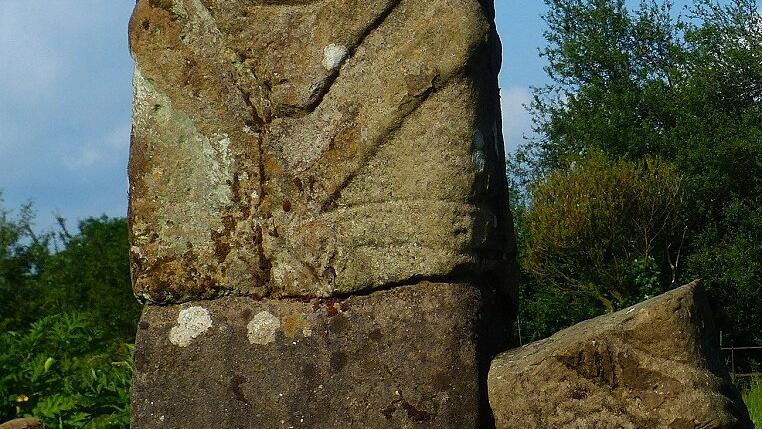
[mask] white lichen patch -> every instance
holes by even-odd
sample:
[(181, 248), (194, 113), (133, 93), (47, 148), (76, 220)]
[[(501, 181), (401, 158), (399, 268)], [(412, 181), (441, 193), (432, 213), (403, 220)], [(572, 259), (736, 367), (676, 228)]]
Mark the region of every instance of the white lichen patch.
[[(222, 231), (224, 227), (221, 214), (231, 203), (233, 196), (230, 184), (234, 178), (234, 143), (227, 134), (204, 135), (197, 129), (192, 118), (174, 107), (169, 97), (161, 93), (136, 68), (135, 77), (134, 127), (136, 138), (149, 143), (148, 160), (138, 171), (144, 188), (150, 190), (150, 195), (138, 202), (144, 208), (133, 222), (133, 232), (139, 244), (147, 244), (151, 234), (158, 233), (160, 246), (166, 253), (158, 256), (178, 254), (186, 251), (189, 243), (196, 249), (211, 249), (210, 231)], [(155, 249), (145, 248), (147, 253), (153, 253)]]
[(133, 102), (132, 111), (133, 123), (137, 126), (144, 126), (147, 113), (150, 109), (149, 105), (151, 101), (152, 96), (155, 92), (153, 86), (143, 75), (141, 71), (138, 67), (135, 67), (133, 73), (132, 86), (133, 84)]
[(199, 336), (209, 329), (212, 325), (212, 321), (209, 312), (201, 307), (195, 306), (184, 309), (180, 311), (177, 320), (178, 325), (173, 327), (170, 332), (169, 337), (171, 343), (180, 347), (187, 347), (191, 341)]
[[(226, 134), (215, 134), (212, 139), (204, 138), (199, 141), (202, 153), (206, 159), (205, 164), (209, 166), (207, 175), (210, 183), (221, 184), (226, 183), (226, 181), (233, 177), (232, 167), (233, 157), (230, 147), (232, 142)], [(224, 191), (223, 194), (218, 196), (222, 202), (228, 202)], [(217, 187), (225, 190), (226, 186)]]
[(483, 173), (486, 167), (486, 156), (483, 150), (475, 150), (472, 155), (472, 160), (475, 169), (477, 173)]
[(192, 0), (191, 3), (193, 6), (197, 15), (203, 20), (209, 22), (213, 22), (213, 18), (210, 12), (204, 5), (200, 0)]
[(326, 46), (323, 51), (324, 55), (323, 59), (322, 64), (326, 70), (333, 70), (339, 67), (347, 56), (348, 52), (347, 48), (344, 46), (333, 44), (329, 44), (331, 45)]
[(144, 256), (141, 247), (132, 245), (130, 248), (130, 252), (137, 256), (139, 258), (143, 258)]
[(275, 334), (281, 326), (280, 320), (272, 314), (266, 311), (263, 311), (254, 316), (254, 318), (247, 324), (248, 338), (251, 344), (264, 345), (275, 341)]
[(221, 161), (224, 166), (230, 166), (233, 161), (233, 157), (232, 152), (230, 148), (232, 143), (229, 137), (225, 133), (220, 135), (215, 135), (217, 142), (217, 151), (219, 152), (218, 157)]

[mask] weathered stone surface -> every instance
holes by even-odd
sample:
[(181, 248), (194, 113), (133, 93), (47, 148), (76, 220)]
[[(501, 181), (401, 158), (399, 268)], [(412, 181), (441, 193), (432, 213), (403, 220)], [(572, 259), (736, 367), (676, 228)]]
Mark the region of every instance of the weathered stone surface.
[(489, 398), (498, 428), (580, 428), (667, 428), (671, 429), (716, 428), (752, 428), (748, 414), (721, 361), (709, 306), (700, 284), (696, 282), (627, 309), (578, 324), (549, 338), (500, 355), (493, 361), (489, 374)]
[(339, 296), (427, 279), (467, 278), (489, 272), (504, 280), (503, 291), (514, 294), (512, 228), (507, 202), (497, 82), (501, 54), (490, 0), (264, 0), (138, 0), (130, 25), (130, 47), (136, 62), (134, 120), (130, 165), (130, 211), (133, 283), (136, 295), (145, 302), (170, 303), (235, 294), (256, 297)]
[(40, 420), (33, 418), (19, 418), (0, 424), (0, 429), (44, 429), (44, 425)]
[(433, 284), (423, 283), (341, 300), (256, 300), (245, 297), (230, 297), (162, 307), (147, 305), (140, 323), (137, 339), (133, 393), (133, 428), (395, 428), (475, 429), (490, 426), (486, 401), (486, 371), (493, 338), (505, 338), (506, 332), (487, 323), (496, 307), (485, 305), (494, 298), (470, 284)]

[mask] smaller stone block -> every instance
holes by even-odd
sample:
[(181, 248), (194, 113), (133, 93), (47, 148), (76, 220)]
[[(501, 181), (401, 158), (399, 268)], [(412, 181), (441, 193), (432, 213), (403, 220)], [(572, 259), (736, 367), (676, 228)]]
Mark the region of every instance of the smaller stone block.
[(498, 429), (519, 428), (525, 429), (568, 428), (582, 429), (607, 428), (638, 429), (753, 428), (749, 416), (721, 361), (718, 340), (708, 302), (699, 283), (695, 282), (616, 313), (589, 320), (562, 331), (547, 339), (501, 354), (492, 363), (488, 378), (489, 398)]
[(4, 423), (0, 423), (0, 429), (44, 429), (44, 425), (40, 420), (33, 418), (18, 418)]
[(470, 284), (422, 283), (340, 300), (254, 300), (242, 296), (168, 306), (147, 306), (140, 322), (137, 338), (133, 395), (133, 428), (321, 428), (397, 428), (477, 429), (488, 425), (486, 391), (489, 337), (499, 331), (486, 328), (489, 294)]

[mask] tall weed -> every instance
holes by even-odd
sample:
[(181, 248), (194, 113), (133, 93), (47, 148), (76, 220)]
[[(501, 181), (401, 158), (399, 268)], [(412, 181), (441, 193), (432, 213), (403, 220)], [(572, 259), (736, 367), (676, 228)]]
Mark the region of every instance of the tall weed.
[(748, 409), (756, 428), (762, 429), (762, 378), (757, 378), (751, 382), (750, 389), (743, 391), (743, 399)]

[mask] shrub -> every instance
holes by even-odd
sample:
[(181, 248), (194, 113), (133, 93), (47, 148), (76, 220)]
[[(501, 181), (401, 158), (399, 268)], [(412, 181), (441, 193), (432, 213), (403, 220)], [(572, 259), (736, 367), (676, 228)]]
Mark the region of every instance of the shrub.
[(0, 421), (26, 416), (34, 416), (42, 419), (48, 428), (80, 427), (85, 428), (128, 428), (130, 415), (129, 404), (133, 346), (109, 340), (84, 313), (62, 313), (45, 317), (34, 323), (24, 332), (0, 332)]
[(539, 283), (576, 294), (585, 294), (596, 300), (609, 312), (662, 292), (675, 283), (680, 266), (683, 225), (679, 215), (682, 201), (681, 176), (671, 165), (654, 159), (639, 161), (611, 161), (600, 155), (593, 155), (567, 169), (556, 171), (533, 187), (530, 205), (525, 215), (526, 239), (523, 262), (524, 267)]

